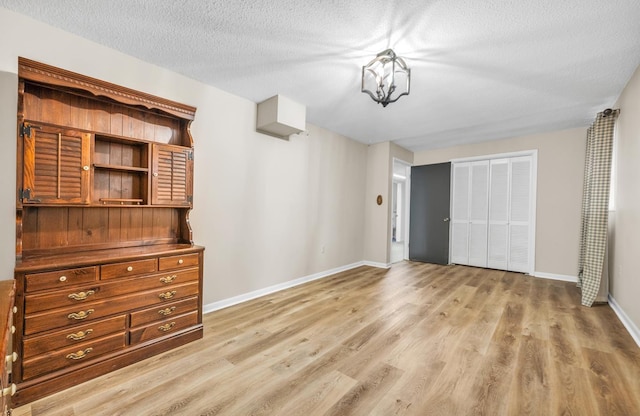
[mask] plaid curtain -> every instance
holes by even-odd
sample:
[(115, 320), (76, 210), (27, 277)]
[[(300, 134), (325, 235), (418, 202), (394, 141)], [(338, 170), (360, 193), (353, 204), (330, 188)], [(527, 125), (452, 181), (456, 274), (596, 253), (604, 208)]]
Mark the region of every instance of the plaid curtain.
[(586, 154), (583, 193), (581, 239), (580, 245), (578, 285), (582, 290), (582, 305), (591, 306), (597, 297), (602, 277), (606, 250), (608, 231), (608, 218), (612, 152), (614, 129), (619, 110), (610, 110), (596, 114), (596, 119), (587, 132), (587, 149)]

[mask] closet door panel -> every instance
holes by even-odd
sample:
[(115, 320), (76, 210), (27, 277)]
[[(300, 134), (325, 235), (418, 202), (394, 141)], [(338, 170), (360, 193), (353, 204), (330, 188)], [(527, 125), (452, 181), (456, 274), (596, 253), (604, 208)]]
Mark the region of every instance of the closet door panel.
[(469, 217), (469, 188), (470, 168), (470, 164), (455, 164), (453, 170), (453, 194), (452, 215), (452, 221), (468, 221)]
[(482, 161), (480, 162), (474, 162), (471, 168), (471, 183), (469, 220), (476, 222), (482, 222), (486, 224), (487, 220), (489, 187), (489, 161)]
[(510, 228), (509, 233), (509, 253), (508, 270), (524, 272), (530, 272), (529, 248), (530, 244), (530, 221), (531, 199), (531, 167), (532, 161), (530, 157), (517, 157), (511, 159), (510, 166), (510, 198), (511, 202), (509, 224)]
[(468, 223), (458, 223), (456, 224), (452, 224), (451, 235), (451, 263), (462, 264), (467, 264), (469, 259), (468, 240)]
[(511, 197), (510, 222), (518, 222), (529, 223), (531, 176), (531, 159), (527, 157), (525, 158), (514, 158), (511, 162), (511, 180), (510, 193)]
[(490, 168), (490, 186), (489, 209), (488, 258), (488, 267), (500, 269), (507, 269), (508, 264), (509, 226), (509, 159), (496, 159), (491, 161)]
[(509, 219), (509, 163), (508, 159), (491, 160), (490, 171), (490, 189), (489, 220), (490, 223), (507, 223)]
[(510, 225), (509, 236), (510, 247), (509, 248), (509, 253), (508, 270), (512, 271), (529, 272), (529, 225)]
[(489, 189), (489, 160), (472, 162), (471, 169), (471, 175), (469, 223), (469, 257), (468, 264), (474, 266), (483, 267), (487, 267), (487, 224)]
[(469, 226), (469, 257), (468, 264), (472, 266), (483, 267), (487, 267), (487, 226), (486, 221), (480, 224), (472, 223)]
[(469, 219), (469, 196), (470, 176), (471, 172), (469, 163), (452, 164), (453, 173), (452, 178), (451, 230), (450, 262), (460, 264), (468, 264), (469, 254), (468, 249), (469, 229), (468, 225)]
[(508, 242), (509, 240), (508, 235), (509, 229), (508, 224), (491, 224), (489, 227), (489, 241), (487, 265), (489, 268), (502, 269), (507, 269), (508, 263), (507, 254)]

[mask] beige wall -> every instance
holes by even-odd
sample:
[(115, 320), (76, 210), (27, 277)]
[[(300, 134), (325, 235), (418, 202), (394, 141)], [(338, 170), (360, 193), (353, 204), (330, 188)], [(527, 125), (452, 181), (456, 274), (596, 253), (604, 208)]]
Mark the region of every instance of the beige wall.
[[(0, 159), (0, 227), (1, 231), (0, 236), (0, 280), (12, 279), (15, 259), (15, 225), (16, 166), (16, 123), (17, 93), (16, 89), (18, 79), (15, 73), (6, 72), (4, 68), (0, 68), (0, 137), (3, 143)], [(0, 17), (0, 33), (3, 23)], [(0, 48), (1, 55), (4, 48)]]
[[(387, 228), (388, 212), (390, 208), (389, 194), (390, 150), (390, 141), (367, 146), (367, 152), (366, 189), (364, 209), (365, 226), (364, 231), (364, 259), (367, 261), (386, 265), (388, 261)], [(383, 201), (381, 205), (377, 205), (376, 199), (380, 194)]]
[(195, 242), (206, 247), (204, 274), (204, 304), (210, 303), (363, 260), (364, 248), (364, 208), (367, 166), (367, 146), (309, 124), (308, 131), (285, 141), (255, 132), (256, 104), (158, 67), (0, 8), (0, 38), (5, 40), (0, 51), (0, 134), (4, 141), (0, 162), (0, 225), (4, 231), (0, 236), (0, 278), (12, 278), (15, 254), (15, 132), (17, 85), (17, 57), (22, 56), (198, 107), (192, 129), (195, 145), (194, 209), (191, 216)]
[[(365, 261), (385, 266), (390, 263), (390, 244), (392, 232), (391, 203), (392, 190), (393, 158), (412, 164), (413, 160), (413, 153), (391, 142), (385, 142), (368, 146), (367, 162), (364, 239), (365, 243), (364, 257)], [(378, 195), (382, 196), (384, 202), (377, 206), (376, 199)]]
[(537, 274), (568, 278), (577, 278), (578, 249), (580, 234), (580, 217), (586, 137), (586, 127), (542, 134), (427, 151), (416, 152), (414, 156), (414, 165), (421, 165), (445, 162), (453, 159), (505, 153), (527, 150), (538, 150), (537, 183), (535, 270)]
[[(633, 323), (637, 330), (640, 326), (640, 303), (638, 299), (640, 295), (640, 275), (638, 271), (638, 254), (640, 250), (640, 67), (635, 73), (623, 91), (616, 106), (620, 111), (616, 129), (616, 151), (615, 194), (614, 231), (610, 244), (610, 260), (611, 264), (610, 289), (611, 295)], [(640, 332), (635, 335), (640, 336)]]

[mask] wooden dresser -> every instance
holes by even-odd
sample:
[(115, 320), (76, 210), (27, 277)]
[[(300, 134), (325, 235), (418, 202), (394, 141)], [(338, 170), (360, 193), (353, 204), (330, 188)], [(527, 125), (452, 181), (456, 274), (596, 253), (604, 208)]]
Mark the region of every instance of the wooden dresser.
[(203, 248), (193, 244), (189, 216), (193, 203), (193, 146), (189, 126), (195, 115), (195, 108), (29, 60), (19, 58), (16, 248), (15, 282), (17, 306), (14, 343), (18, 358), (13, 367), (13, 379), (18, 388), (12, 402), (20, 405), (202, 337), (202, 304)]
[(12, 333), (16, 331), (13, 325), (15, 284), (13, 280), (0, 281), (0, 334), (2, 334), (0, 340), (0, 356), (5, 357), (5, 361), (2, 367), (2, 374), (0, 380), (0, 385), (1, 399), (0, 408), (2, 416), (9, 415), (12, 407), (12, 396), (16, 391), (16, 385), (12, 383), (8, 376), (12, 365), (17, 359), (17, 354), (12, 350), (11, 339)]

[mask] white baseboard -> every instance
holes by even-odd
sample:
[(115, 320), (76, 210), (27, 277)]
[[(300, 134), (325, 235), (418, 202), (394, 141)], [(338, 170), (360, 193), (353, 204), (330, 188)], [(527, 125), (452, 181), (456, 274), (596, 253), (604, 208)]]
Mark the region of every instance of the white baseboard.
[(535, 271), (533, 274), (533, 276), (547, 279), (563, 281), (572, 282), (577, 282), (578, 280), (577, 276), (565, 275), (548, 273)]
[(330, 276), (334, 274), (352, 269), (364, 265), (370, 265), (363, 261), (358, 262), (317, 273), (299, 278), (275, 285), (219, 301), (208, 304), (203, 306), (203, 313), (205, 314), (231, 306), (273, 293), (290, 288), (315, 280)]
[(609, 304), (638, 346), (640, 347), (640, 330), (634, 323), (626, 314), (622, 308), (617, 303), (610, 293), (608, 297)]
[(368, 266), (379, 268), (389, 269), (391, 267), (391, 263), (383, 263), (368, 261), (363, 261), (362, 264)]

